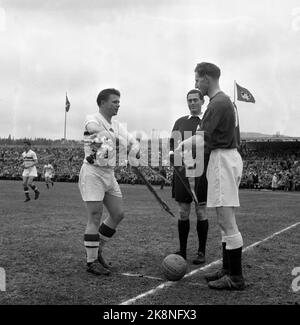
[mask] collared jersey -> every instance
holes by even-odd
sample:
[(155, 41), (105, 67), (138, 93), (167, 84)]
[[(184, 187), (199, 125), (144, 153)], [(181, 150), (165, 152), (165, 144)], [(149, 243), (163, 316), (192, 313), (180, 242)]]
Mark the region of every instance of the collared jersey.
[(204, 131), (206, 136), (208, 136), (209, 146), (211, 150), (218, 149), (227, 149), (238, 148), (240, 141), (240, 136), (238, 116), (237, 111), (230, 99), (224, 92), (220, 91), (215, 96), (211, 98), (203, 117), (201, 125), (199, 130)]
[(108, 155), (103, 154), (103, 158), (99, 158), (95, 160), (94, 165), (109, 168), (114, 168), (116, 161), (116, 145), (117, 141), (120, 146), (127, 147), (127, 144), (131, 142), (134, 143), (136, 141), (118, 121), (114, 120), (110, 123), (108, 122), (100, 112), (86, 116), (84, 124), (85, 134), (84, 149), (85, 157), (84, 162), (87, 163), (86, 158), (94, 153), (92, 146), (89, 142), (93, 137), (93, 135), (88, 135), (87, 125), (92, 122), (97, 124), (100, 128), (100, 130), (97, 134), (98, 139), (99, 138), (105, 137), (111, 141), (113, 150), (106, 154)]
[(174, 125), (172, 130), (172, 134), (170, 142), (170, 151), (174, 151), (179, 143), (194, 135), (195, 135), (196, 131), (200, 124), (201, 120), (199, 116), (194, 116), (188, 115), (182, 117), (177, 120), (176, 121)]
[(52, 173), (54, 170), (53, 166), (51, 164), (48, 164), (44, 165), (44, 172), (47, 173)]
[(28, 152), (25, 152), (25, 150), (22, 154), (22, 158), (25, 166), (25, 168), (32, 167), (32, 163), (37, 160), (37, 156), (35, 152), (34, 151), (30, 149)]

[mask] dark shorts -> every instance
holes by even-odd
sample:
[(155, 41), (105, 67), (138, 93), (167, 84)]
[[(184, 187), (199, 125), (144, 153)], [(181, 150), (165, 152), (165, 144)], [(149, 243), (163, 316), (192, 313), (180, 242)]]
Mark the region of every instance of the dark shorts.
[[(192, 203), (193, 200), (192, 197), (185, 188), (178, 176), (173, 171), (172, 192), (172, 196), (177, 202), (184, 203)], [(209, 157), (210, 156), (205, 156), (204, 172), (201, 177), (197, 177), (195, 180), (195, 191), (199, 204), (205, 204), (207, 200), (207, 182), (206, 173)], [(190, 187), (188, 179), (185, 175), (185, 169), (177, 166), (177, 170), (180, 170), (180, 174), (186, 185)]]

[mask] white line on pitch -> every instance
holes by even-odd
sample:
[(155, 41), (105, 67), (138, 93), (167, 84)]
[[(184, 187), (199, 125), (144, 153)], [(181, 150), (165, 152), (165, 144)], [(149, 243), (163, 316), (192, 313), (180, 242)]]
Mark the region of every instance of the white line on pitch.
[(164, 281), (164, 279), (158, 277), (150, 276), (145, 275), (137, 273), (136, 274), (128, 273), (121, 273), (121, 275), (132, 277), (147, 278), (157, 280)]
[(198, 287), (203, 287), (207, 288), (207, 285), (203, 284), (190, 282), (186, 282), (187, 285)]
[[(125, 301), (120, 304), (121, 305), (128, 305), (133, 304), (138, 300), (146, 297), (147, 296), (154, 294), (159, 291), (176, 283), (176, 282), (171, 281), (167, 281), (154, 288), (135, 297)], [(295, 227), (300, 224), (300, 222), (298, 222), (294, 224), (277, 232), (276, 232), (264, 239), (260, 241), (258, 241), (250, 245), (243, 249), (243, 252), (250, 250), (256, 246), (290, 229)], [(207, 270), (209, 268), (216, 265), (221, 264), (222, 260), (220, 259), (219, 259), (203, 267), (194, 270), (184, 276), (184, 278), (190, 277), (191, 276), (201, 271)]]

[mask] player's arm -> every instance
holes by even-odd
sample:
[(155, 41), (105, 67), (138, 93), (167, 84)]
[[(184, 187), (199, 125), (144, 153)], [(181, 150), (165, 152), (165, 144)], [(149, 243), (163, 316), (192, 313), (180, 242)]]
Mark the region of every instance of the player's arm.
[(186, 150), (190, 150), (200, 145), (204, 145), (209, 148), (210, 146), (211, 136), (220, 123), (222, 123), (226, 109), (221, 106), (213, 108), (207, 117), (203, 121), (200, 129), (196, 131), (196, 134), (186, 140), (181, 142), (175, 150), (175, 152), (179, 152), (183, 149)]
[(104, 128), (103, 126), (99, 125), (97, 121), (87, 119), (85, 123), (85, 128), (88, 133), (88, 137), (86, 141), (90, 142), (91, 147), (95, 150), (99, 149), (102, 145), (101, 137), (101, 133), (107, 133)]
[(31, 167), (36, 166), (38, 163), (37, 155), (34, 153), (33, 158), (33, 162)]
[(91, 121), (92, 122), (87, 122), (86, 125), (86, 129), (90, 134), (91, 135), (96, 134), (102, 131), (103, 131), (103, 129), (98, 123)]
[(24, 166), (24, 159), (23, 155), (20, 155), (22, 156), (17, 159), (17, 163), (21, 165), (23, 168)]
[(175, 153), (184, 150), (191, 150), (198, 145), (202, 144), (204, 141), (204, 132), (202, 131), (197, 131), (195, 135), (179, 143), (177, 147), (175, 149)]

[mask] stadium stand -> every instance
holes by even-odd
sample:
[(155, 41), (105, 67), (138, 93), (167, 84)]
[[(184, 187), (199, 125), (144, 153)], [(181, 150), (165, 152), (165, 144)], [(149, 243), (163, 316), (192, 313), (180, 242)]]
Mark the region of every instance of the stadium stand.
[[(240, 150), (244, 163), (243, 175), (240, 187), (251, 189), (271, 189), (272, 179), (275, 172), (278, 176), (278, 184), (277, 189), (284, 191), (300, 191), (300, 143), (298, 139), (283, 141), (278, 140), (274, 141), (261, 139), (254, 141), (242, 141)], [(80, 168), (84, 157), (82, 145), (80, 142), (72, 141), (63, 141), (41, 140), (31, 140), (34, 149), (38, 157), (38, 176), (37, 180), (43, 180), (42, 173), (43, 166), (48, 160), (52, 163), (55, 169), (55, 181), (60, 182), (77, 182)], [(23, 144), (24, 139), (13, 141), (14, 140), (6, 141), (0, 138), (0, 179), (15, 180), (21, 180), (22, 169), (19, 160), (23, 151)], [(118, 182), (122, 184), (139, 184), (141, 182), (133, 171), (126, 164), (122, 163), (116, 167), (115, 171)], [(155, 150), (157, 157), (151, 157), (149, 150), (147, 160), (149, 161), (156, 161), (155, 170), (159, 173), (159, 165), (168, 157), (166, 147), (164, 151)], [(159, 185), (161, 181), (158, 175), (147, 167), (142, 167), (143, 172), (150, 183), (154, 185)], [(171, 167), (165, 167), (166, 173), (166, 177), (171, 183), (173, 171)]]

